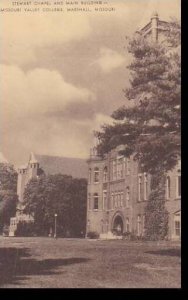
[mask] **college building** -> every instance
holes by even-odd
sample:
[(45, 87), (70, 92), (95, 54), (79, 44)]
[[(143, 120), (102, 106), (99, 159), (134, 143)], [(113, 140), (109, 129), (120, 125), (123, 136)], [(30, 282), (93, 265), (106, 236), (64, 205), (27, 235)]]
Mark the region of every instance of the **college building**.
[[(141, 173), (138, 162), (134, 161), (132, 157), (128, 158), (118, 155), (123, 146), (120, 146), (106, 154), (104, 159), (97, 155), (96, 148), (92, 149), (88, 161), (88, 167), (89, 171), (88, 180), (87, 220), (87, 232), (94, 231), (100, 234), (100, 237), (110, 238), (113, 231), (117, 231), (121, 234), (129, 231), (137, 236), (144, 236), (145, 228), (145, 208), (149, 197), (151, 176), (146, 173)], [(169, 216), (169, 226), (168, 239), (179, 240), (181, 236), (181, 166), (179, 161), (176, 167), (166, 175), (166, 187), (165, 203)], [(157, 13), (153, 13), (150, 22), (136, 33), (143, 35), (145, 38), (150, 39), (154, 42), (165, 42), (165, 38), (164, 31), (167, 30), (168, 24), (167, 22), (159, 20)]]

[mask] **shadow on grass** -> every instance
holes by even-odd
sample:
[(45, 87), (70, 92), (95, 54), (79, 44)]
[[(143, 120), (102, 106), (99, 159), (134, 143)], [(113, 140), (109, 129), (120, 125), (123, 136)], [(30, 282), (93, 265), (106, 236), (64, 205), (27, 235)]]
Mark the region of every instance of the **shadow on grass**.
[(37, 260), (33, 259), (29, 253), (29, 248), (0, 248), (0, 286), (10, 283), (15, 284), (19, 284), (19, 280), (25, 280), (26, 276), (33, 275), (52, 275), (57, 273), (53, 269), (59, 266), (67, 266), (72, 264), (76, 264), (85, 262), (89, 260), (88, 258), (76, 257), (60, 259), (51, 259)]
[(158, 255), (170, 256), (174, 256), (181, 257), (181, 249), (178, 249), (173, 248), (169, 249), (164, 249), (151, 251), (147, 251), (144, 253)]

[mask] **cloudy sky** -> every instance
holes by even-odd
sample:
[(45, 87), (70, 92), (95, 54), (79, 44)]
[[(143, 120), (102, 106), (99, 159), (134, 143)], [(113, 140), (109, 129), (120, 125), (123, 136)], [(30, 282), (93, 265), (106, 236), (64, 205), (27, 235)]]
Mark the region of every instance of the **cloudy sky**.
[[(0, 59), (0, 132), (1, 151), (8, 160), (16, 165), (23, 163), (27, 160), (30, 150), (40, 154), (87, 158), (90, 148), (93, 144), (93, 129), (100, 129), (100, 124), (110, 121), (110, 116), (113, 110), (126, 103), (123, 91), (129, 84), (129, 74), (126, 68), (130, 61), (130, 57), (126, 49), (127, 41), (125, 37), (130, 36), (137, 30), (149, 22), (152, 12), (157, 11), (161, 19), (168, 21), (172, 15), (180, 19), (180, 0), (115, 0), (110, 2), (109, 6), (115, 7), (115, 12), (81, 13), (53, 13), (26, 13), (0, 12), (0, 42), (1, 46)], [(0, 8), (7, 7), (12, 1), (0, 0)]]

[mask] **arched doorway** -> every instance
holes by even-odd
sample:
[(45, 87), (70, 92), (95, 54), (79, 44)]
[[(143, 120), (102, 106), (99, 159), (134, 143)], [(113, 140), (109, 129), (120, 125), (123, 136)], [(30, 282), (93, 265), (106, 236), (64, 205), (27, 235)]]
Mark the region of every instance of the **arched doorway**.
[(123, 234), (123, 220), (121, 216), (119, 215), (117, 215), (114, 220), (113, 225), (113, 231), (114, 231), (119, 235)]

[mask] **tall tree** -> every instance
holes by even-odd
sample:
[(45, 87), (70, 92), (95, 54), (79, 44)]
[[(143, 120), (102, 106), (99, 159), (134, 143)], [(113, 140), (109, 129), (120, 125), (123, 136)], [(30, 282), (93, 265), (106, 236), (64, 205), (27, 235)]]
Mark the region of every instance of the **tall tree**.
[(2, 229), (4, 225), (9, 225), (10, 221), (10, 218), (15, 215), (17, 202), (17, 196), (16, 192), (17, 184), (17, 173), (12, 165), (7, 163), (0, 163), (0, 227), (2, 231)]
[(54, 215), (57, 214), (57, 234), (62, 235), (79, 235), (80, 237), (81, 231), (85, 231), (86, 208), (87, 190), (87, 182), (83, 179), (74, 179), (70, 176), (58, 174), (55, 175), (43, 176), (39, 179), (34, 179), (29, 182), (24, 192), (25, 212), (33, 215), (34, 219), (35, 229), (38, 234), (47, 235), (52, 230), (54, 233)]
[[(121, 154), (128, 156), (133, 155), (133, 158), (139, 162), (142, 171), (150, 173), (153, 177), (153, 182), (157, 182), (152, 188), (150, 196), (150, 200), (146, 209), (146, 223), (148, 230), (153, 221), (155, 221), (155, 234), (160, 238), (164, 237), (160, 230), (162, 222), (166, 224), (166, 212), (165, 207), (162, 203), (165, 197), (164, 192), (160, 191), (162, 181), (164, 185), (164, 179), (166, 172), (174, 168), (180, 156), (180, 148), (181, 140), (180, 129), (181, 121), (180, 123), (181, 78), (180, 33), (180, 26), (178, 22), (172, 21), (169, 25), (164, 34), (166, 35), (166, 41), (162, 43), (151, 42), (140, 35), (130, 40), (128, 50), (133, 55), (133, 60), (129, 66), (130, 72), (130, 87), (125, 92), (126, 97), (133, 104), (129, 107), (123, 106), (116, 110), (112, 115), (114, 121), (114, 125), (103, 125), (101, 131), (95, 134), (99, 139), (98, 152), (102, 155), (112, 149), (119, 145), (124, 145), (124, 150), (121, 150)], [(164, 221), (157, 221), (156, 213), (160, 211), (163, 216)]]

